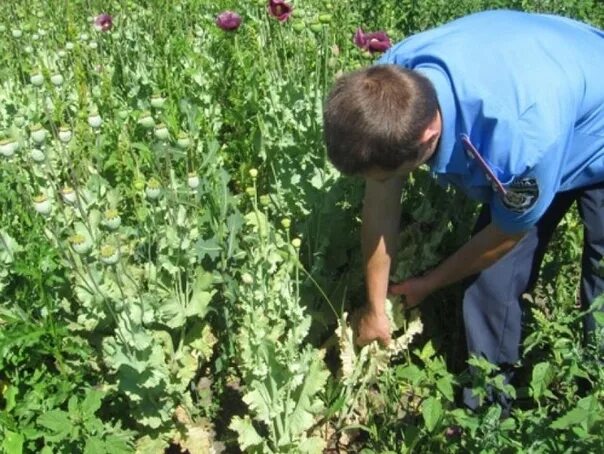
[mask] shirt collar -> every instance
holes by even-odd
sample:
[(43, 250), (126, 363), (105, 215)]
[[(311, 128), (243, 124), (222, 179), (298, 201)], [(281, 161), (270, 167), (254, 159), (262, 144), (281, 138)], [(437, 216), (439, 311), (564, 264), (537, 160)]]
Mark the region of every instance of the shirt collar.
[(442, 121), (442, 130), (439, 145), (433, 156), (426, 162), (434, 173), (455, 173), (460, 174), (467, 173), (467, 160), (463, 152), (463, 149), (458, 146), (456, 125), (457, 123), (457, 109), (453, 89), (450, 81), (446, 74), (442, 69), (431, 64), (425, 65), (418, 65), (415, 69), (430, 80), (436, 91), (439, 104)]

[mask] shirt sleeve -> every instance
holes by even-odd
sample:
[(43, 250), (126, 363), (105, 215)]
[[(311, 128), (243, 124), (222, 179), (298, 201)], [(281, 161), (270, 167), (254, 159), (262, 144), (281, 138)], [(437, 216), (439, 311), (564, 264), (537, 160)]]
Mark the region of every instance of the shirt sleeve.
[(541, 159), (530, 169), (523, 174), (514, 178), (506, 187), (506, 195), (494, 190), (490, 206), (492, 222), (503, 231), (510, 234), (520, 233), (528, 230), (536, 224), (548, 209), (560, 187), (565, 145), (558, 142), (553, 144), (541, 155)]

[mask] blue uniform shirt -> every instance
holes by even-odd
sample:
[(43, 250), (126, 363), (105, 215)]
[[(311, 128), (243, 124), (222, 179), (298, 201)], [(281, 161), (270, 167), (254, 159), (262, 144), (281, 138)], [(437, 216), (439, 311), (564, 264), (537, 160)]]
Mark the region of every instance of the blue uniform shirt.
[[(391, 48), (378, 62), (396, 64), (419, 71), (431, 81), (436, 90), (443, 120), (443, 127), (439, 148), (428, 163), (438, 178), (462, 188), (469, 196), (490, 204), (493, 223), (507, 233), (523, 232), (535, 224), (545, 212), (556, 193), (604, 181), (604, 32), (582, 23), (561, 17), (500, 10), (473, 14), (408, 38)], [(460, 138), (463, 133), (467, 136), (503, 189), (496, 190), (479, 159), (469, 158)]]

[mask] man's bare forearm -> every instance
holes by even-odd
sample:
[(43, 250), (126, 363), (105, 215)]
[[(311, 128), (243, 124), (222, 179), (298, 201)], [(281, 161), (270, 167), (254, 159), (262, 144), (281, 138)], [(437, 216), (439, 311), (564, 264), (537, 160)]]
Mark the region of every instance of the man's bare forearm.
[(400, 200), (403, 180), (400, 176), (384, 182), (378, 182), (367, 179), (362, 217), (362, 246), (364, 261), (364, 271), (367, 290), (367, 302), (370, 309), (377, 313), (384, 313), (384, 304), (387, 294), (390, 269), (392, 259), (395, 255), (399, 229), (399, 222), (401, 209)]
[(425, 276), (434, 290), (447, 286), (479, 272), (487, 268), (498, 260), (514, 247), (524, 234), (511, 235), (505, 234), (492, 224), (490, 224), (471, 239), (457, 251)]

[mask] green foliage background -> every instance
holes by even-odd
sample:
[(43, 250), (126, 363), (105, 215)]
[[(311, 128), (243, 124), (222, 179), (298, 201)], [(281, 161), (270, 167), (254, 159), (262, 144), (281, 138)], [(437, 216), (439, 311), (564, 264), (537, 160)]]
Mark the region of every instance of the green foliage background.
[[(575, 212), (566, 217), (546, 259), (540, 284), (528, 303), (532, 314), (517, 391), (520, 405), (507, 420), (496, 405), (473, 415), (455, 406), (455, 394), (463, 383), (481, 392), (503, 387), (490, 365), (475, 359), (478, 377), (467, 377), (459, 308), (460, 288), (454, 287), (434, 296), (421, 314), (427, 331), (390, 368), (360, 384), (343, 386), (333, 334), (343, 314), (363, 304), (359, 235), (362, 181), (341, 178), (325, 160), (321, 126), (322, 98), (338, 73), (373, 63), (374, 56), (362, 53), (351, 42), (355, 29), (386, 30), (394, 41), (477, 10), (504, 8), (561, 14), (604, 27), (604, 3), (594, 0), (552, 1), (462, 0), (295, 1), (292, 18), (282, 25), (266, 14), (266, 1), (184, 0), (53, 2), (3, 2), (0, 6), (0, 132), (20, 145), (15, 157), (0, 160), (0, 448), (7, 452), (162, 452), (170, 446), (197, 452), (319, 452), (325, 448), (370, 452), (595, 451), (602, 450), (604, 379), (597, 350), (580, 346), (580, 316), (575, 306), (582, 230)], [(418, 171), (403, 194), (402, 246), (393, 275), (404, 278), (436, 264), (468, 238), (476, 207), (454, 192), (437, 188), (426, 171)], [(227, 8), (243, 15), (243, 25), (233, 34), (215, 27), (215, 16)], [(90, 20), (104, 10), (115, 17), (111, 33), (95, 32)], [(34, 210), (33, 198), (42, 191), (53, 204), (53, 213), (44, 217)], [(74, 233), (91, 241), (91, 252), (81, 256), (72, 250)], [(120, 251), (119, 263), (106, 266), (101, 262), (103, 244)], [(140, 120), (148, 114), (168, 130), (168, 140)], [(35, 144), (30, 130), (38, 123), (49, 133), (43, 144)], [(59, 126), (69, 127), (74, 136), (67, 144), (59, 141)], [(107, 210), (118, 211), (121, 225), (109, 228)], [(159, 200), (148, 197), (152, 179), (162, 188)], [(77, 203), (67, 203), (61, 194), (68, 187), (76, 191)], [(94, 111), (103, 118), (100, 130), (88, 124)], [(34, 148), (46, 154), (44, 164), (31, 158)], [(32, 74), (44, 76), (43, 87), (32, 85)], [(155, 93), (165, 98), (160, 108), (150, 101)], [(57, 73), (65, 80), (58, 86), (50, 81)], [(343, 415), (356, 415), (352, 425)], [(200, 178), (193, 189), (189, 177)]]

